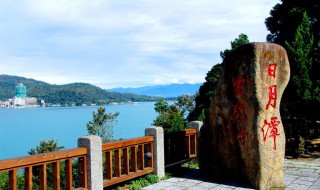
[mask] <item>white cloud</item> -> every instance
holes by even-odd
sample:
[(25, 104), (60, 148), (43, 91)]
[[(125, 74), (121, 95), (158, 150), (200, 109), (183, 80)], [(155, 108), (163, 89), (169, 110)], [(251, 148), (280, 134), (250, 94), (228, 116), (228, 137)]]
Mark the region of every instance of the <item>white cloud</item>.
[(264, 21), (272, 7), (279, 1), (275, 0), (264, 0), (260, 1), (250, 0), (227, 0), (223, 1), (201, 0), (197, 1), (189, 0), (158, 1), (140, 0), (126, 1), (84, 0), (22, 0), (18, 1), (5, 1), (0, 4), (0, 65), (1, 73), (19, 75), (46, 81), (50, 83), (88, 82), (105, 88), (121, 86), (142, 86), (147, 85), (192, 82), (202, 82), (209, 69), (215, 64), (221, 62), (220, 51), (230, 47), (230, 42), (241, 33), (248, 34), (250, 41), (265, 41), (266, 31)]

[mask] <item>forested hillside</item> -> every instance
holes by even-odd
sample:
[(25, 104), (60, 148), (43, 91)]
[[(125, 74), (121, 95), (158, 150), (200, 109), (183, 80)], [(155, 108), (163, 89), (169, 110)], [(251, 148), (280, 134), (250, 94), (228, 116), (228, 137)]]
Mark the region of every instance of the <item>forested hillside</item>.
[(159, 99), (155, 97), (143, 96), (125, 93), (106, 92), (106, 91), (100, 88), (90, 84), (84, 83), (76, 83), (61, 85), (54, 85), (32, 79), (22, 77), (5, 75), (0, 75), (0, 100), (8, 99), (14, 97), (14, 90), (15, 86), (19, 83), (23, 83), (27, 88), (27, 97), (34, 97), (38, 98), (38, 100), (42, 99), (49, 103), (56, 104), (73, 104), (80, 105), (84, 103), (89, 104), (106, 104), (112, 102), (144, 101), (155, 101)]

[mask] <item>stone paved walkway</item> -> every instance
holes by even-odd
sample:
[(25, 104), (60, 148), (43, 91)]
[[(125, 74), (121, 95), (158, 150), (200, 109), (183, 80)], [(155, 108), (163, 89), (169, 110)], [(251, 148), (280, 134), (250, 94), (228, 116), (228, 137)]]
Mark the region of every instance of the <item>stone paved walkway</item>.
[[(291, 160), (285, 160), (285, 175), (284, 179), (286, 187), (285, 190), (320, 190), (320, 159), (316, 159), (311, 161)], [(201, 180), (198, 176), (198, 170), (193, 170), (193, 173), (188, 173), (181, 177), (173, 177), (150, 186), (143, 188), (143, 190), (210, 190), (228, 190), (232, 189), (239, 190), (247, 189), (251, 189), (253, 188), (243, 187), (238, 184), (232, 183), (222, 184)]]

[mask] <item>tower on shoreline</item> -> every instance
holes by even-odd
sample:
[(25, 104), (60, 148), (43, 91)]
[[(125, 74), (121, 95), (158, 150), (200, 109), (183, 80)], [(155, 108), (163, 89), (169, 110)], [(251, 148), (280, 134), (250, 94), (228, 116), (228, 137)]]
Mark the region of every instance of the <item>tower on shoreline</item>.
[(15, 97), (18, 98), (26, 98), (27, 96), (27, 92), (26, 85), (25, 87), (22, 83), (18, 83), (18, 84), (15, 88)]

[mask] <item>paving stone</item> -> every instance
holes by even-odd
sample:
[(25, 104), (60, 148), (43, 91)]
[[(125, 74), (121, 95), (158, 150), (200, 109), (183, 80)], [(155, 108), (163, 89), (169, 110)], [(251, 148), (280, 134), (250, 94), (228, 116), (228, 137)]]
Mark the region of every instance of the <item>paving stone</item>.
[(314, 169), (303, 168), (298, 171), (301, 171), (301, 173), (314, 173)]
[(165, 189), (167, 188), (175, 185), (175, 183), (168, 182), (164, 181), (162, 181), (162, 182), (154, 184), (155, 185), (148, 186), (141, 189), (146, 190), (156, 190)]
[(320, 190), (320, 186), (316, 186), (315, 185), (311, 186), (308, 190)]
[(319, 173), (300, 173), (299, 176), (302, 177), (319, 177)]
[(307, 181), (301, 180), (299, 179), (301, 178), (298, 179), (291, 183), (294, 184), (298, 184), (303, 185), (310, 186), (314, 184), (314, 182)]
[(318, 178), (316, 182), (315, 180), (315, 183), (312, 185), (315, 185), (320, 186), (320, 178)]
[(167, 187), (163, 190), (183, 190), (187, 189), (184, 187), (173, 186), (169, 187)]
[(288, 185), (299, 178), (299, 176), (289, 175), (285, 175), (284, 178), (284, 182), (286, 186)]
[(217, 186), (220, 184), (208, 182), (203, 182), (196, 185), (198, 187), (208, 188), (212, 188)]
[(295, 175), (285, 175), (284, 178), (284, 180), (291, 181), (293, 181), (299, 178), (299, 176)]
[(303, 185), (299, 184), (291, 184), (285, 188), (287, 189), (285, 190), (307, 190), (310, 186)]
[(212, 188), (212, 190), (232, 190), (236, 188), (232, 187), (223, 185), (219, 185), (219, 186)]
[[(286, 186), (286, 190), (302, 190), (306, 189), (315, 190), (320, 190), (320, 169), (315, 169), (320, 167), (320, 158), (315, 160), (319, 160), (319, 162), (313, 162), (312, 164), (297, 162), (291, 162), (285, 161), (285, 164), (289, 166), (285, 168), (285, 172), (284, 181)], [(239, 190), (250, 189), (252, 188), (241, 187), (241, 185), (234, 183), (220, 184), (207, 181), (203, 181), (198, 178), (193, 178), (193, 176), (188, 176), (188, 178), (178, 177), (174, 177), (169, 179), (147, 187), (143, 188), (143, 190), (210, 190)]]
[(312, 182), (314, 182), (318, 180), (318, 177), (299, 177), (299, 180), (307, 181)]
[(187, 180), (186, 178), (181, 178), (174, 177), (170, 178), (164, 181), (174, 183), (181, 182)]
[(203, 178), (202, 180), (200, 179), (187, 179), (188, 182), (197, 183), (195, 184), (202, 183), (203, 182)]
[(202, 187), (197, 185), (192, 187), (187, 188), (187, 190), (210, 190), (211, 188), (206, 187)]
[(299, 176), (300, 176), (301, 172), (300, 174), (300, 171), (285, 171), (285, 175)]
[(200, 182), (197, 183), (193, 182), (189, 182), (189, 180), (186, 181), (180, 182), (179, 182), (175, 184), (175, 186), (182, 187), (191, 187), (196, 185), (200, 183)]

